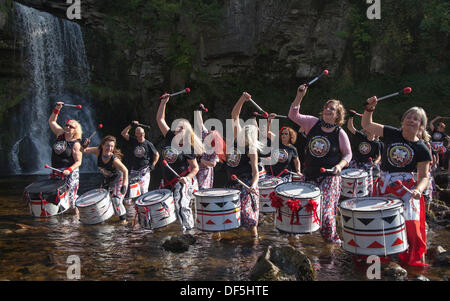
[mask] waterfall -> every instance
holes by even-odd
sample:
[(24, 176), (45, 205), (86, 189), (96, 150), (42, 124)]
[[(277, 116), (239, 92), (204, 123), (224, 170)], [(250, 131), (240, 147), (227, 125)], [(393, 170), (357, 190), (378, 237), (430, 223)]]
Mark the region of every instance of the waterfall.
[[(22, 41), (22, 59), (23, 67), (27, 76), (25, 83), (26, 96), (19, 109), (13, 118), (17, 139), (10, 152), (9, 166), (12, 174), (35, 173), (50, 173), (44, 167), (45, 163), (51, 165), (51, 146), (55, 141), (55, 136), (51, 131), (48, 124), (48, 119), (57, 101), (61, 101), (71, 104), (80, 104), (84, 107), (81, 110), (69, 107), (63, 107), (58, 118), (58, 124), (63, 126), (65, 121), (70, 119), (79, 121), (83, 129), (83, 136), (86, 137), (95, 130), (94, 111), (91, 106), (88, 88), (90, 80), (89, 70), (81, 28), (78, 24), (55, 17), (50, 14), (43, 12), (15, 3), (15, 30), (18, 40)], [(83, 156), (82, 172), (91, 172), (96, 170), (95, 159), (91, 156)], [(90, 145), (96, 145), (100, 142), (97, 134)]]

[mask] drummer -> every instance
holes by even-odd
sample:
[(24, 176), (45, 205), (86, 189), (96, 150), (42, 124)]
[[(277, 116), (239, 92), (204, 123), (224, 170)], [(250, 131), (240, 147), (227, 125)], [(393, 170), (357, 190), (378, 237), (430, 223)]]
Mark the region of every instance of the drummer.
[[(139, 126), (139, 121), (132, 121), (129, 125), (122, 130), (121, 135), (128, 143), (132, 153), (129, 157), (130, 169), (130, 179), (139, 178), (139, 182), (141, 193), (143, 194), (148, 192), (150, 181), (150, 173), (154, 170), (159, 158), (159, 154), (153, 144), (145, 138), (145, 132), (143, 128)], [(129, 131), (133, 125), (137, 126), (134, 132), (135, 136), (129, 135)]]
[(294, 145), (297, 139), (297, 134), (292, 128), (288, 127), (282, 127), (280, 131), (280, 135), (281, 139), (277, 136), (271, 132), (271, 120), (277, 115), (273, 113), (269, 115), (268, 124), (268, 133), (267, 135), (273, 142), (275, 138), (281, 140), (281, 145), (279, 142), (279, 149), (275, 150), (273, 154), (276, 156), (274, 161), (276, 162), (275, 164), (267, 165), (266, 169), (271, 176), (276, 177), (280, 176), (285, 182), (289, 181), (291, 178), (291, 173), (282, 173), (286, 169), (291, 172), (295, 172), (298, 176), (302, 177), (301, 171), (300, 162), (297, 150)]
[(164, 137), (163, 148), (162, 154), (163, 158), (178, 175), (173, 174), (168, 168), (163, 167), (163, 182), (162, 187), (172, 189), (173, 191), (177, 215), (183, 231), (194, 229), (194, 221), (191, 204), (194, 197), (193, 193), (198, 190), (198, 184), (196, 176), (199, 170), (199, 166), (195, 157), (204, 153), (204, 148), (200, 139), (195, 134), (189, 121), (183, 119), (179, 119), (172, 125), (176, 125), (173, 130), (166, 124), (165, 115), (166, 106), (170, 98), (169, 94), (165, 93), (162, 97), (157, 113), (156, 119), (159, 128)]
[(239, 184), (230, 181), (227, 186), (240, 190), (241, 212), (241, 225), (245, 228), (249, 230), (252, 237), (257, 238), (258, 234), (257, 228), (259, 217), (259, 196), (258, 183), (259, 179), (258, 162), (258, 154), (262, 149), (262, 145), (258, 140), (258, 128), (253, 124), (246, 125), (242, 128), (239, 122), (239, 117), (243, 104), (251, 99), (251, 95), (245, 91), (233, 107), (232, 116), (234, 127), (235, 136), (234, 146), (227, 146), (226, 170), (229, 180), (233, 174), (251, 188), (248, 190)]
[[(350, 162), (349, 167), (352, 168), (362, 169), (367, 172), (368, 176), (368, 186), (369, 196), (371, 196), (373, 192), (373, 169), (379, 169), (379, 164), (381, 160), (381, 142), (375, 138), (373, 134), (368, 133), (363, 129), (360, 131), (355, 128), (353, 122), (354, 117), (357, 113), (351, 109), (349, 112), (349, 118), (347, 122), (347, 127), (350, 132), (354, 135), (353, 145), (355, 146), (352, 151), (353, 155), (353, 160)], [(370, 162), (369, 158), (372, 160)]]
[(433, 150), (434, 150), (438, 157), (439, 162), (438, 163), (438, 167), (444, 167), (444, 159), (447, 148), (445, 147), (449, 146), (450, 137), (445, 132), (446, 124), (443, 122), (441, 120), (435, 128), (434, 124), (437, 120), (442, 118), (441, 116), (437, 116), (430, 122), (431, 136), (431, 145)]
[[(319, 187), (322, 193), (322, 200), (321, 213), (322, 219), (321, 234), (324, 241), (331, 243), (343, 244), (340, 239), (336, 230), (336, 217), (338, 201), (340, 197), (341, 185), (342, 181), (340, 175), (341, 170), (348, 165), (351, 160), (352, 156), (351, 146), (347, 134), (341, 127), (343, 125), (345, 116), (345, 110), (342, 104), (339, 100), (328, 100), (325, 104), (320, 118), (308, 115), (299, 114), (300, 105), (307, 90), (307, 85), (301, 85), (297, 90), (296, 97), (291, 106), (289, 113), (289, 118), (304, 129), (307, 136), (307, 150), (305, 162), (305, 166), (302, 171), (306, 181)], [(321, 173), (321, 168), (331, 169), (331, 172)]]
[(214, 169), (219, 161), (219, 158), (216, 151), (216, 143), (218, 143), (217, 147), (220, 151), (221, 147), (219, 145), (223, 145), (222, 139), (217, 131), (208, 131), (203, 123), (202, 112), (201, 110), (197, 110), (193, 113), (195, 113), (196, 128), (201, 130), (202, 143), (204, 143), (206, 139), (211, 142), (211, 148), (204, 152), (203, 154), (199, 155), (197, 159), (199, 163), (199, 170), (196, 176), (197, 177), (199, 189), (206, 189), (213, 188), (214, 176)]
[(101, 144), (96, 147), (88, 147), (90, 140), (83, 144), (82, 153), (93, 154), (97, 156), (97, 165), (100, 172), (103, 176), (103, 180), (102, 187), (109, 190), (114, 207), (115, 214), (117, 215), (122, 223), (127, 223), (126, 218), (126, 210), (123, 204), (123, 201), (127, 191), (128, 185), (128, 170), (122, 162), (122, 154), (120, 149), (116, 148), (116, 137), (109, 135), (102, 139)]
[[(422, 195), (428, 185), (429, 179), (429, 167), (432, 160), (431, 154), (427, 147), (418, 137), (420, 131), (426, 129), (427, 119), (425, 111), (418, 107), (412, 107), (403, 114), (400, 129), (372, 122), (372, 115), (377, 103), (377, 96), (367, 99), (365, 111), (362, 118), (362, 127), (373, 134), (384, 138), (385, 146), (383, 151), (380, 180), (375, 190), (378, 195), (393, 195), (403, 200), (405, 205), (405, 218), (409, 250), (400, 254), (400, 259), (412, 265), (425, 265), (426, 241), (424, 201)], [(396, 180), (400, 180), (411, 192), (406, 191), (401, 185), (394, 184)]]
[(64, 103), (58, 101), (53, 111), (48, 120), (51, 131), (56, 135), (56, 142), (52, 147), (51, 163), (54, 168), (64, 171), (62, 173), (52, 170), (50, 177), (53, 178), (60, 178), (64, 179), (69, 191), (71, 207), (75, 207), (75, 200), (77, 197), (77, 192), (79, 185), (79, 168), (82, 163), (82, 156), (80, 140), (82, 136), (82, 126), (75, 120), (67, 120), (63, 129), (57, 122), (58, 115)]

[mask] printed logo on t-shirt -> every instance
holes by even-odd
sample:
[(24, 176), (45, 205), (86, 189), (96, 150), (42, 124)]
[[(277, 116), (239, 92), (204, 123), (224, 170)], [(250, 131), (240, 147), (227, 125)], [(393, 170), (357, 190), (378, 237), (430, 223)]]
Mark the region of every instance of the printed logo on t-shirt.
[(162, 153), (163, 159), (167, 161), (167, 162), (171, 164), (177, 161), (178, 155), (179, 157), (179, 153), (176, 149), (172, 148), (169, 146), (164, 149)]
[(361, 154), (366, 155), (370, 153), (371, 151), (371, 146), (370, 144), (366, 142), (362, 142), (361, 144), (360, 142), (358, 149)]
[(241, 158), (241, 154), (237, 149), (233, 149), (231, 153), (226, 155), (226, 162), (228, 166), (233, 167), (233, 168), (238, 166), (240, 162)]
[(409, 146), (405, 144), (401, 143), (392, 144), (387, 153), (388, 155), (388, 160), (390, 164), (396, 167), (404, 167), (408, 165), (412, 162), (414, 156), (414, 152), (412, 148)]
[(138, 158), (141, 158), (145, 156), (145, 152), (146, 152), (144, 147), (140, 146), (137, 146), (134, 150), (134, 156)]
[(106, 177), (110, 177), (113, 176), (113, 173), (110, 171), (102, 167), (98, 167), (99, 170), (102, 175)]
[(437, 132), (435, 132), (434, 134), (433, 132), (432, 139), (432, 140), (437, 141), (441, 140), (443, 135), (441, 133)]
[(287, 151), (284, 149), (278, 149), (274, 151), (274, 158), (276, 158), (278, 162), (283, 163), (285, 163), (288, 159), (289, 156)]
[(324, 157), (329, 152), (330, 148), (330, 141), (325, 137), (321, 136), (317, 136), (312, 138), (311, 142), (309, 144), (309, 150), (311, 154), (315, 157)]
[(55, 151), (55, 153), (59, 155), (60, 154), (66, 150), (67, 149), (67, 145), (66, 141), (60, 141), (56, 142), (53, 146), (53, 150)]

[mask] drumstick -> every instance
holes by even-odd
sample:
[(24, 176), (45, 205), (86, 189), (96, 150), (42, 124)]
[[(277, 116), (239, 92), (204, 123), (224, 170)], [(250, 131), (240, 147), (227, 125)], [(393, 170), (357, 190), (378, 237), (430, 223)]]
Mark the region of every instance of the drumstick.
[(258, 104), (257, 105), (251, 97), (249, 100), (259, 111), (263, 113), (263, 117), (266, 118), (268, 118), (269, 114), (262, 109)]
[(148, 125), (138, 123), (135, 125), (142, 127), (144, 127), (149, 129), (152, 128)]
[[(170, 93), (168, 97), (172, 97), (183, 93), (190, 93), (190, 88), (186, 88), (182, 90), (171, 94)], [(162, 95), (160, 98), (164, 98)]]
[(63, 104), (63, 106), (74, 107), (80, 109), (82, 109), (82, 105), (78, 105), (68, 104)]
[(283, 173), (287, 173), (290, 172), (286, 169), (285, 169), (279, 173), (276, 177), (279, 178)]
[[(328, 70), (324, 70), (321, 74), (312, 79), (311, 81), (304, 85), (307, 87), (308, 87), (313, 83), (318, 80), (318, 79), (324, 75), (328, 75), (329, 71), (328, 73)], [(299, 88), (300, 91), (302, 91), (304, 90)]]
[(203, 104), (200, 104), (200, 110), (201, 108), (204, 112), (208, 112), (208, 109), (206, 107), (205, 108)]
[(51, 169), (61, 173), (63, 173), (63, 171), (59, 169), (54, 168), (48, 165), (45, 165), (45, 168)]
[[(266, 116), (265, 114), (262, 114), (255, 112), (252, 113), (256, 116), (264, 117), (262, 118), (268, 118), (270, 116), (265, 112), (267, 115), (267, 117)], [(274, 118), (288, 118), (287, 116), (275, 114)]]
[[(96, 130), (94, 130), (94, 131), (88, 138), (90, 141), (95, 134), (96, 134)], [(101, 124), (100, 124), (98, 125), (98, 129), (100, 129), (104, 126)]]
[(326, 172), (330, 173), (335, 174), (333, 170), (334, 169), (330, 169), (320, 168), (320, 172), (322, 173), (326, 173)]
[(250, 187), (238, 178), (237, 177), (237, 176), (233, 174), (232, 176), (231, 174), (231, 179), (234, 181), (236, 181), (247, 189), (250, 190)]
[(405, 190), (411, 194), (413, 194), (413, 192), (408, 188), (404, 185), (403, 184), (401, 180), (396, 180), (394, 183), (398, 185), (401, 185)]
[[(378, 101), (395, 96), (402, 94), (408, 94), (412, 92), (412, 88), (410, 87), (405, 87), (405, 88), (399, 91), (379, 98), (377, 98), (377, 102)], [(368, 104), (367, 99), (366, 102), (365, 101), (364, 106), (367, 106)]]
[(166, 160), (164, 160), (162, 161), (165, 167), (166, 167), (174, 174), (179, 178), (181, 178), (181, 176), (174, 170), (170, 167)]

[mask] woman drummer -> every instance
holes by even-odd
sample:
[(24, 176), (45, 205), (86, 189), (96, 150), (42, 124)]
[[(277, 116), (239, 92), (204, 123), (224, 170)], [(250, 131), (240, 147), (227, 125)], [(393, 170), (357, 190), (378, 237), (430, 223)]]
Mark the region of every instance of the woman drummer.
[(242, 128), (239, 121), (239, 117), (243, 104), (251, 99), (251, 94), (244, 92), (234, 106), (232, 112), (234, 136), (236, 139), (233, 146), (227, 146), (226, 155), (226, 170), (229, 180), (233, 174), (250, 188), (249, 189), (234, 182), (229, 182), (229, 187), (241, 190), (240, 196), (241, 206), (241, 225), (250, 231), (252, 237), (258, 237), (258, 233), (257, 229), (259, 217), (259, 196), (258, 183), (259, 179), (258, 162), (258, 154), (262, 149), (262, 145), (258, 140), (258, 128), (254, 123), (246, 125)]
[(375, 139), (375, 135), (368, 133), (363, 129), (360, 131), (355, 128), (353, 122), (354, 117), (357, 113), (351, 109), (349, 112), (349, 118), (347, 122), (347, 127), (350, 132), (354, 135), (353, 146), (354, 144), (353, 155), (353, 160), (350, 162), (349, 167), (352, 168), (362, 169), (368, 173), (368, 188), (369, 196), (371, 196), (373, 192), (373, 186), (374, 180), (373, 173), (374, 169), (379, 169), (379, 164), (381, 160), (381, 143), (379, 140)]
[(80, 140), (82, 136), (82, 129), (80, 123), (74, 120), (67, 120), (64, 129), (57, 122), (58, 115), (64, 103), (62, 102), (58, 102), (48, 120), (51, 131), (56, 135), (56, 142), (52, 147), (51, 163), (54, 168), (62, 170), (64, 171), (62, 173), (52, 170), (51, 178), (60, 178), (64, 179), (69, 191), (71, 206), (74, 207), (79, 185), (79, 168), (82, 163), (82, 157)]
[[(412, 265), (424, 265), (426, 249), (425, 214), (424, 201), (422, 195), (429, 183), (429, 169), (432, 158), (428, 147), (418, 138), (419, 132), (426, 130), (427, 120), (425, 111), (418, 107), (412, 107), (404, 113), (401, 122), (401, 128), (397, 128), (372, 122), (373, 112), (377, 104), (377, 96), (367, 99), (365, 111), (362, 118), (362, 127), (373, 134), (384, 138), (385, 146), (383, 151), (380, 180), (375, 190), (378, 195), (392, 195), (403, 200), (405, 207), (405, 215), (407, 235), (409, 247), (408, 251), (400, 254), (400, 259)], [(403, 185), (396, 184), (399, 179)], [(403, 186), (408, 187), (407, 191)]]
[[(351, 160), (352, 156), (351, 146), (347, 134), (341, 127), (343, 125), (345, 116), (345, 110), (342, 104), (339, 100), (328, 100), (325, 104), (319, 118), (313, 116), (300, 114), (299, 111), (302, 100), (306, 93), (307, 89), (307, 85), (301, 85), (297, 90), (297, 95), (291, 106), (289, 113), (289, 118), (304, 129), (307, 136), (307, 152), (305, 158), (305, 165), (302, 171), (306, 181), (319, 187), (322, 193), (322, 207), (321, 205), (322, 226), (320, 231), (323, 239), (327, 242), (341, 244), (336, 228), (336, 217), (338, 201), (340, 197), (341, 181), (340, 173), (343, 168), (347, 166)], [(330, 169), (330, 172), (322, 173), (321, 168)]]
[(269, 117), (268, 122), (268, 133), (267, 135), (271, 140), (273, 144), (274, 139), (280, 139), (279, 147), (273, 154), (275, 154), (274, 163), (270, 165), (266, 165), (266, 169), (269, 174), (274, 177), (280, 176), (284, 181), (289, 181), (291, 177), (290, 173), (283, 174), (283, 171), (286, 169), (291, 172), (295, 172), (298, 176), (302, 177), (301, 171), (300, 162), (297, 150), (294, 145), (297, 139), (297, 134), (292, 128), (288, 127), (282, 127), (280, 131), (280, 138), (278, 138), (275, 134), (271, 132), (271, 120), (277, 115), (272, 113)]
[(122, 162), (122, 154), (120, 149), (116, 148), (116, 137), (109, 135), (102, 139), (101, 144), (97, 147), (88, 147), (85, 143), (83, 146), (83, 152), (89, 154), (93, 154), (97, 156), (97, 165), (100, 172), (104, 176), (102, 187), (109, 190), (114, 207), (115, 214), (117, 215), (122, 223), (126, 223), (126, 210), (123, 204), (123, 201), (127, 191), (128, 183), (128, 170)]
[(191, 205), (194, 198), (193, 194), (198, 188), (198, 184), (196, 176), (199, 170), (196, 156), (204, 153), (204, 148), (201, 141), (195, 134), (189, 121), (182, 119), (177, 120), (172, 124), (175, 126), (173, 131), (167, 124), (165, 118), (165, 112), (166, 106), (170, 98), (169, 94), (165, 93), (162, 97), (157, 113), (156, 119), (159, 128), (164, 137), (162, 157), (177, 174), (176, 175), (169, 169), (163, 166), (163, 182), (162, 187), (172, 189), (173, 191), (176, 208), (177, 216), (180, 222), (183, 232), (193, 229), (194, 225), (194, 220)]

